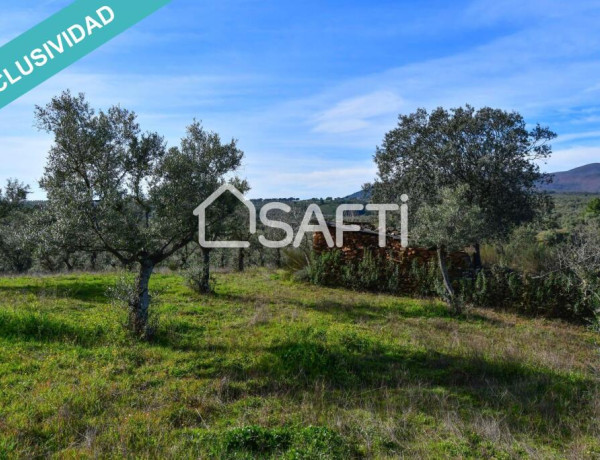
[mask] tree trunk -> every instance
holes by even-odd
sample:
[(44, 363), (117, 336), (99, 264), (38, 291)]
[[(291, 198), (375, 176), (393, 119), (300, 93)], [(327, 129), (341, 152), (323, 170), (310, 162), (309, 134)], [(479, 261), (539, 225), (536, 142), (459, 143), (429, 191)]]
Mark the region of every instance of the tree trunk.
[(238, 270), (239, 272), (243, 272), (244, 270), (244, 259), (245, 255), (244, 250), (243, 248), (240, 248), (238, 254)]
[(442, 275), (444, 287), (445, 288), (449, 298), (452, 299), (455, 293), (451, 283), (450, 278), (447, 267), (446, 260), (445, 249), (442, 247), (438, 247), (437, 251), (439, 266)]
[(476, 243), (474, 246), (475, 251), (473, 255), (473, 266), (476, 270), (480, 270), (482, 267), (481, 253), (480, 248), (480, 244)]
[(227, 268), (226, 267), (226, 253), (224, 249), (221, 249), (220, 256), (220, 267), (223, 269)]
[(68, 257), (65, 257), (63, 260), (64, 263), (68, 272), (74, 271), (73, 270), (74, 266), (73, 265), (69, 260)]
[(202, 248), (203, 263), (200, 290), (201, 293), (210, 293), (211, 290), (210, 285), (210, 254), (211, 250), (207, 248)]
[(275, 260), (276, 268), (281, 268), (282, 264), (281, 250), (282, 249), (278, 248), (276, 250), (276, 255)]
[(143, 260), (140, 265), (140, 271), (137, 280), (135, 301), (131, 312), (132, 317), (131, 322), (132, 330), (135, 335), (142, 338), (149, 338), (152, 331), (148, 331), (149, 306), (150, 308), (151, 297), (149, 293), (149, 283), (154, 267), (154, 263), (149, 260)]

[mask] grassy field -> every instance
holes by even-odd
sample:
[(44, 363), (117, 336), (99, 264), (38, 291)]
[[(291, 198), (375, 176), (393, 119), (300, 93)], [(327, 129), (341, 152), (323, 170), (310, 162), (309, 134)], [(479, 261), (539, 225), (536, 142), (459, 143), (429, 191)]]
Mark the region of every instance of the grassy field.
[(244, 274), (218, 274), (216, 294), (204, 298), (192, 293), (177, 275), (156, 275), (152, 285), (159, 293), (159, 331), (155, 342), (142, 344), (131, 341), (119, 325), (125, 314), (105, 299), (106, 290), (115, 284), (117, 275), (83, 275), (0, 279), (0, 458), (38, 457), (77, 458), (381, 458), (600, 458), (600, 337), (582, 327), (478, 309), (461, 318), (452, 317), (441, 303), (328, 289), (289, 282), (278, 272), (255, 271)]

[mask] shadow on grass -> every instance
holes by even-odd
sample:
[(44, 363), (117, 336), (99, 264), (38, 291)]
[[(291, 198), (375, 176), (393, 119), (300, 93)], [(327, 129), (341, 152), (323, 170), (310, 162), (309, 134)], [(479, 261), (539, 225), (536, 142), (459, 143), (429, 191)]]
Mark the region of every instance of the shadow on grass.
[(337, 318), (344, 317), (350, 320), (386, 319), (390, 314), (402, 318), (447, 318), (452, 316), (450, 311), (447, 307), (440, 303), (432, 302), (423, 302), (423, 304), (403, 304), (399, 303), (395, 305), (383, 305), (374, 306), (367, 302), (343, 302), (330, 299), (327, 299), (305, 304), (301, 304), (306, 308), (333, 315)]
[[(314, 301), (304, 301), (292, 298), (285, 298), (281, 303), (304, 309), (316, 311), (334, 316), (338, 320), (346, 320), (351, 322), (362, 321), (377, 321), (386, 320), (392, 315), (398, 318), (455, 318), (461, 321), (473, 323), (486, 323), (501, 326), (507, 325), (502, 321), (472, 312), (467, 315), (455, 316), (444, 303), (431, 300), (398, 300), (397, 302), (380, 305), (362, 301), (342, 301), (331, 298), (327, 298)], [(268, 302), (268, 298), (249, 294), (216, 293), (211, 295), (215, 298), (223, 300), (236, 305), (254, 307), (261, 302)]]
[(172, 349), (173, 350), (199, 352), (207, 351), (207, 346), (203, 344), (206, 330), (205, 326), (192, 324), (188, 321), (176, 319), (171, 319), (166, 321), (161, 321), (155, 334), (152, 338), (151, 343), (158, 346)]
[(18, 294), (31, 294), (38, 297), (51, 298), (70, 299), (87, 302), (108, 302), (107, 293), (107, 285), (105, 280), (87, 280), (80, 277), (76, 279), (58, 279), (32, 278), (30, 282), (26, 284), (10, 285), (0, 285), (0, 292), (8, 292)]
[(108, 331), (103, 326), (97, 325), (94, 327), (86, 327), (78, 325), (69, 324), (42, 314), (30, 312), (16, 312), (0, 311), (0, 337), (27, 341), (50, 342), (56, 342), (67, 343), (87, 347), (97, 346), (106, 335)]
[[(592, 380), (582, 377), (559, 374), (548, 370), (533, 369), (513, 361), (489, 361), (482, 358), (458, 356), (430, 351), (422, 351), (399, 347), (363, 346), (359, 343), (333, 344), (307, 339), (282, 343), (262, 350), (264, 358), (249, 366), (223, 365), (208, 372), (206, 376), (225, 377), (239, 383), (243, 390), (236, 393), (237, 397), (244, 395), (300, 395), (323, 385), (331, 403), (344, 406), (361, 403), (364, 394), (389, 395), (388, 389), (399, 398), (407, 398), (406, 404), (433, 415), (441, 411), (462, 413), (473, 419), (484, 413), (492, 414), (506, 423), (511, 432), (536, 433), (550, 438), (552, 433), (560, 432), (569, 437), (574, 426), (591, 411), (596, 385)], [(259, 349), (247, 353), (262, 353)]]

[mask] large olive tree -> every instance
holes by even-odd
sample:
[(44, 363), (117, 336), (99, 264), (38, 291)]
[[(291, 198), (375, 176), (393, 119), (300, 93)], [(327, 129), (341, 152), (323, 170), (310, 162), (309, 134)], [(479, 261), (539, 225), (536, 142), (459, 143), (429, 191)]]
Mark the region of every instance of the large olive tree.
[[(398, 202), (403, 193), (410, 195), (412, 215), (416, 215), (419, 208), (424, 205), (433, 205), (438, 202), (440, 189), (446, 187), (456, 189), (461, 186), (467, 186), (465, 198), (470, 205), (477, 206), (484, 215), (487, 238), (495, 238), (507, 235), (514, 226), (532, 219), (545, 204), (544, 197), (536, 190), (539, 183), (548, 178), (540, 172), (538, 161), (547, 158), (551, 153), (549, 142), (556, 135), (547, 128), (538, 125), (529, 129), (521, 114), (487, 107), (477, 110), (468, 106), (449, 110), (439, 108), (430, 113), (422, 108), (408, 115), (400, 115), (397, 127), (386, 134), (382, 145), (377, 149), (374, 157), (378, 170), (378, 177), (373, 186), (374, 198), (382, 202)], [(479, 266), (478, 247), (479, 241), (475, 240), (476, 262)]]
[(180, 147), (167, 148), (163, 138), (156, 133), (141, 132), (134, 113), (115, 105), (106, 111), (94, 111), (81, 93), (77, 97), (65, 91), (44, 107), (36, 107), (36, 117), (39, 128), (53, 134), (54, 140), (40, 185), (47, 193), (49, 210), (55, 218), (53, 232), (64, 235), (70, 247), (82, 251), (110, 253), (124, 265), (138, 264), (139, 268), (135, 296), (130, 302), (130, 327), (137, 336), (148, 336), (149, 282), (155, 266), (195, 239), (198, 223), (192, 211), (225, 181), (224, 176), (239, 168), (243, 155), (234, 141), (222, 143), (218, 134), (205, 131), (197, 121), (190, 125)]

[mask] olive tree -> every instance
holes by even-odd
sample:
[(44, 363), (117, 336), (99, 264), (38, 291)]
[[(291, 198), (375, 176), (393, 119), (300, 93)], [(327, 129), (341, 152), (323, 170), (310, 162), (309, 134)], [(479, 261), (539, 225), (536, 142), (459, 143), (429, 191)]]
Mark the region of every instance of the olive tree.
[[(218, 198), (209, 208), (205, 210), (205, 235), (208, 241), (212, 241), (225, 238), (236, 239), (240, 228), (247, 227), (247, 215), (244, 219), (244, 213), (248, 211), (237, 198), (229, 193), (225, 193)], [(210, 293), (212, 290), (210, 283), (210, 274), (211, 256), (213, 249), (206, 247), (200, 246), (202, 257), (202, 264), (200, 272), (193, 267), (189, 273), (189, 276), (193, 289), (200, 293)], [(250, 188), (247, 181), (237, 178), (233, 178), (229, 181), (237, 190), (243, 194), (247, 192)]]
[(439, 268), (441, 273), (447, 301), (456, 311), (460, 312), (460, 301), (455, 298), (455, 294), (448, 271), (447, 260), (448, 251), (461, 249), (472, 244), (484, 235), (486, 230), (485, 215), (478, 206), (470, 204), (468, 199), (469, 191), (466, 186), (460, 186), (456, 189), (444, 188), (439, 191), (438, 200), (435, 204), (422, 206), (419, 210), (417, 216), (418, 225), (413, 230), (416, 237), (422, 242), (436, 248)]
[(15, 179), (8, 179), (4, 190), (0, 189), (0, 271), (22, 273), (26, 271), (32, 266), (34, 246), (27, 228), (32, 208), (26, 206), (26, 200), (31, 188)]
[(111, 107), (106, 111), (93, 109), (82, 94), (75, 96), (67, 91), (56, 97), (46, 106), (35, 108), (38, 128), (53, 134), (54, 140), (40, 185), (47, 193), (49, 211), (55, 217), (52, 231), (67, 238), (70, 248), (88, 252), (108, 252), (124, 265), (137, 265), (139, 269), (134, 295), (129, 302), (131, 331), (141, 337), (149, 336), (148, 319), (150, 302), (149, 283), (154, 267), (194, 240), (198, 223), (192, 210), (224, 182), (225, 176), (239, 168), (243, 155), (235, 140), (223, 144), (218, 134), (206, 131), (195, 120), (189, 127), (180, 147), (168, 148), (159, 133), (141, 131), (135, 113), (118, 106)]

